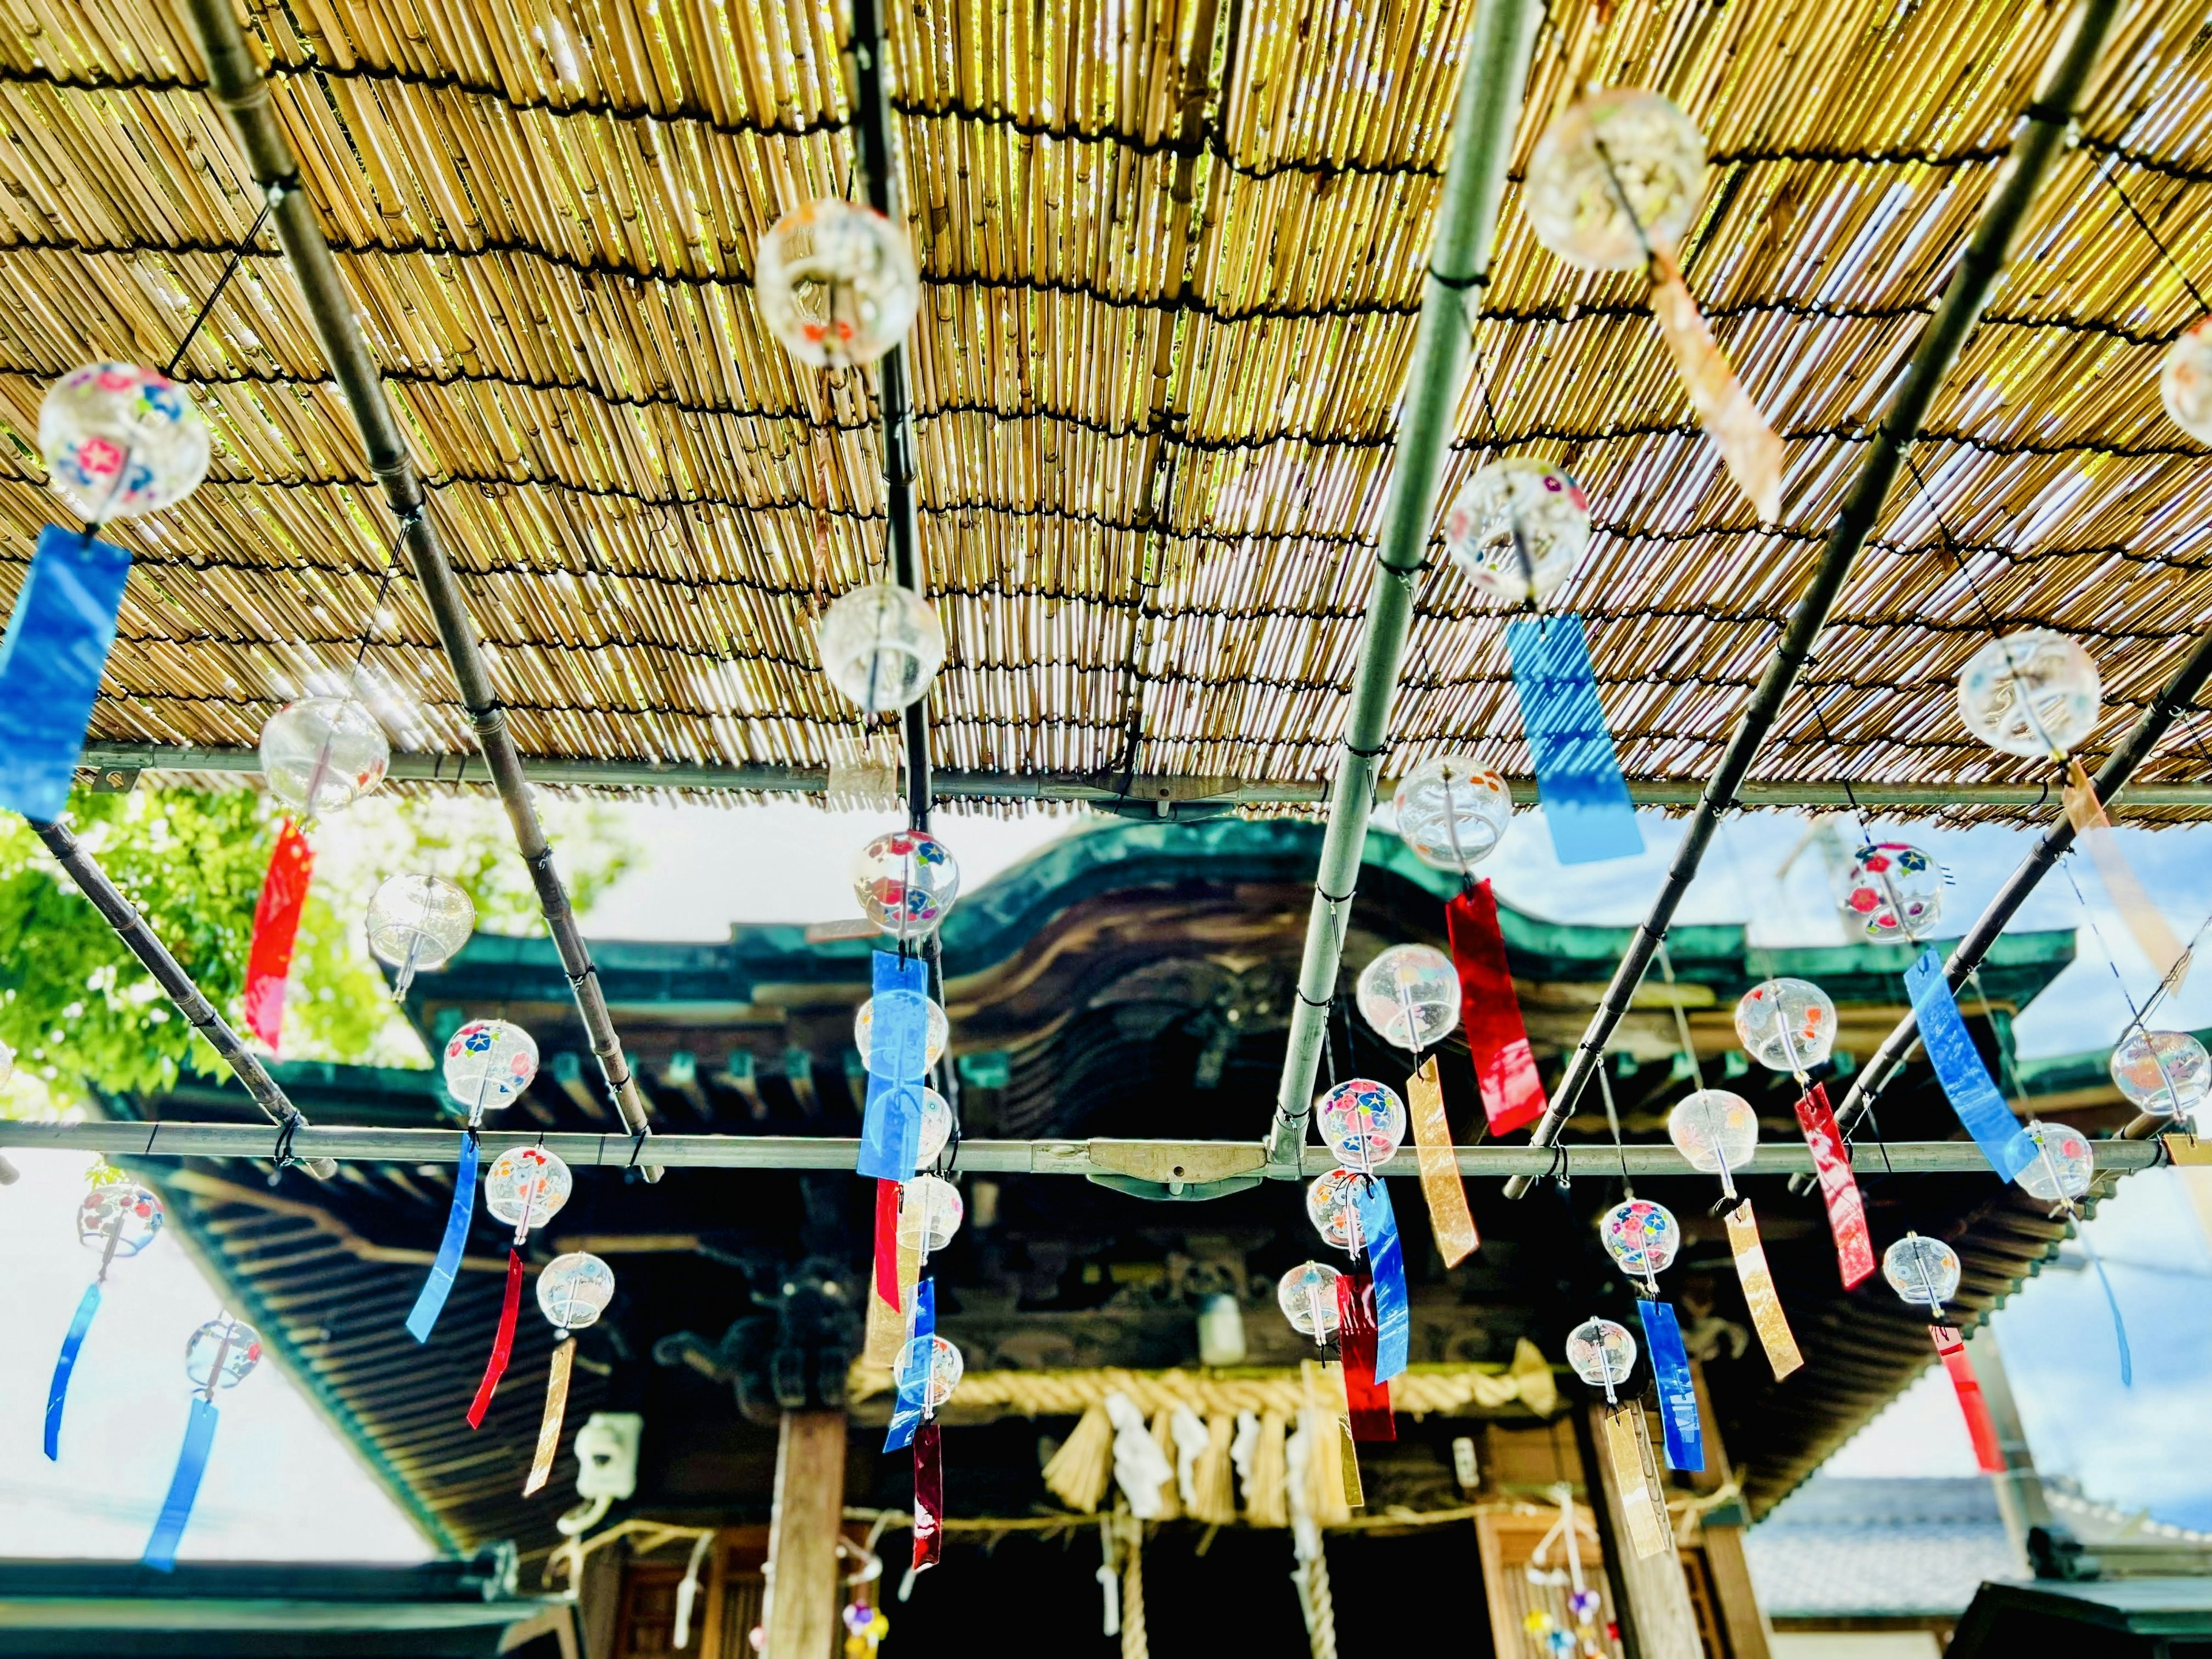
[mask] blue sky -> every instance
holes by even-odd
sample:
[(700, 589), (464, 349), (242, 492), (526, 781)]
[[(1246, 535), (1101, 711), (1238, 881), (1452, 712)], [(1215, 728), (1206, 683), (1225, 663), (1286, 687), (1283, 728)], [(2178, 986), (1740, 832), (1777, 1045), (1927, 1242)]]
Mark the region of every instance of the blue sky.
[[(24, 1178), (0, 1192), (0, 1241), (15, 1267), (17, 1340), (0, 1349), (0, 1425), (15, 1425), (16, 1455), (0, 1459), (0, 1555), (136, 1557), (166, 1488), (189, 1405), (181, 1364), (185, 1337), (221, 1305), (172, 1236), (116, 1270), (72, 1388), (61, 1465), (48, 1466), (37, 1443), (53, 1352), (97, 1259), (76, 1243), (73, 1218), (88, 1158), (52, 1152), (16, 1157)], [(2183, 1525), (2212, 1528), (2212, 1461), (2172, 1457), (2172, 1446), (2212, 1444), (2212, 1254), (2176, 1172), (2133, 1177), (2092, 1224), (2132, 1334), (2136, 1385), (2122, 1389), (2104, 1301), (2092, 1274), (2063, 1267), (2033, 1281), (1997, 1316), (1996, 1329), (2039, 1464), (2078, 1479), (2088, 1496)], [(419, 1559), (427, 1547), (356, 1456), (275, 1364), (222, 1397), (222, 1426), (183, 1558)], [(599, 938), (721, 939), (732, 921), (826, 921), (852, 914), (846, 861), (881, 821), (791, 805), (732, 810), (629, 805), (650, 855), (586, 918)], [(1728, 825), (1684, 906), (1682, 921), (1749, 921), (1755, 945), (1827, 942), (1843, 937), (1817, 848), (1781, 871), (1809, 829), (1798, 817), (1755, 814)], [(2152, 976), (2086, 870), (2046, 880), (2019, 925), (2080, 928), (2080, 959), (2020, 1024), (2023, 1053), (2066, 1053), (2109, 1045), (2128, 1016), (2100, 933), (2132, 995), (2142, 996)], [(1647, 813), (1644, 857), (1563, 871), (1552, 859), (1540, 813), (1522, 812), (1488, 871), (1508, 901), (1557, 919), (1622, 925), (1640, 919), (1679, 837), (1678, 826)], [(1906, 1394), (1832, 1465), (1838, 1474), (1972, 1474), (1972, 1455), (1942, 1379), (1931, 1376)], [(2212, 909), (2212, 829), (2121, 834), (2145, 884), (2185, 939)], [(1876, 825), (1926, 847), (1954, 872), (1941, 934), (1963, 927), (2013, 866), (2027, 844), (2022, 831)], [(976, 819), (942, 823), (971, 886), (1084, 819)], [(2212, 1027), (2212, 969), (2207, 969), (2159, 1023)]]

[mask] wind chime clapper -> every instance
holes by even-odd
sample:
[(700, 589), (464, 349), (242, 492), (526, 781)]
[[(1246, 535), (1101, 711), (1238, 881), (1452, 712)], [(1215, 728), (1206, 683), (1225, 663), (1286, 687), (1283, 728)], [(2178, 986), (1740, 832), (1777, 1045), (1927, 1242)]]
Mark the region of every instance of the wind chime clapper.
[(567, 1202), (573, 1190), (573, 1176), (564, 1162), (554, 1154), (535, 1146), (508, 1149), (496, 1158), (483, 1179), (484, 1206), (493, 1218), (513, 1228), (501, 1314), (483, 1376), (465, 1416), (472, 1430), (480, 1427), (510, 1358), (518, 1322), (524, 1269), (520, 1249), (532, 1229), (545, 1225)]
[(1791, 1076), (1800, 1089), (1795, 1111), (1803, 1139), (1813, 1157), (1844, 1290), (1853, 1289), (1875, 1272), (1875, 1263), (1862, 1196), (1823, 1085), (1812, 1079), (1810, 1070), (1826, 1062), (1832, 1050), (1838, 1023), (1834, 1003), (1819, 986), (1796, 978), (1776, 978), (1757, 984), (1739, 1000), (1734, 1018), (1739, 1041), (1752, 1058), (1768, 1069)]
[(58, 1462), (60, 1436), (68, 1390), (83, 1345), (103, 1299), (103, 1288), (114, 1262), (137, 1257), (155, 1242), (164, 1224), (164, 1208), (156, 1194), (104, 1163), (94, 1166), (87, 1194), (78, 1208), (76, 1224), (80, 1243), (101, 1254), (97, 1275), (85, 1290), (65, 1334), (50, 1383), (44, 1419), (43, 1449), (49, 1461)]
[(539, 1431), (522, 1495), (532, 1496), (546, 1485), (557, 1451), (564, 1419), (575, 1346), (574, 1332), (594, 1324), (613, 1299), (616, 1281), (610, 1266), (595, 1255), (579, 1251), (556, 1256), (541, 1270), (535, 1290), (539, 1309), (556, 1331), (556, 1342), (550, 1362), (546, 1393)]
[(1638, 1346), (1627, 1328), (1609, 1319), (1595, 1316), (1571, 1330), (1565, 1346), (1569, 1364), (1583, 1382), (1603, 1392), (1605, 1405), (1602, 1418), (1606, 1455), (1613, 1474), (1616, 1492), (1634, 1555), (1640, 1559), (1670, 1553), (1674, 1547), (1672, 1528), (1642, 1406), (1635, 1397), (1622, 1399), (1619, 1392), (1634, 1370)]
[(437, 1254), (406, 1322), (406, 1328), (419, 1344), (429, 1340), (458, 1274), (473, 1215), (478, 1176), (479, 1133), (485, 1112), (511, 1106), (528, 1088), (538, 1068), (538, 1050), (529, 1032), (501, 1019), (468, 1021), (447, 1040), (441, 1063), (447, 1096), (467, 1113), (446, 1224)]
[(1570, 265), (1587, 270), (1642, 271), (1647, 283), (1649, 304), (1692, 405), (1737, 486), (1765, 523), (1779, 519), (1783, 453), (1780, 441), (1741, 385), (1702, 318), (1675, 263), (1675, 250), (1695, 221), (1705, 194), (1707, 170), (1704, 136), (1679, 106), (1649, 90), (1613, 88), (1570, 104), (1548, 126), (1531, 155), (1522, 199), (1532, 230), (1543, 246)]
[(2120, 916), (2169, 993), (2179, 992), (2190, 969), (2189, 955), (2129, 864), (2092, 781), (2075, 751), (2094, 732), (2101, 707), (2101, 683), (2096, 664), (2078, 643), (2051, 629), (2028, 629), (1994, 639), (1978, 650), (1960, 671), (1957, 695), (1960, 717), (1970, 732), (2002, 754), (2051, 762), (2064, 772), (2063, 803), (2067, 817)]
[(165, 1498), (142, 1559), (143, 1565), (165, 1572), (173, 1570), (176, 1555), (189, 1522), (211, 1451), (220, 1415), (213, 1401), (218, 1390), (235, 1387), (257, 1367), (264, 1350), (254, 1328), (233, 1319), (226, 1313), (199, 1327), (187, 1341), (184, 1372), (194, 1389), (185, 1440)]
[(1954, 1389), (1981, 1471), (1990, 1475), (2005, 1474), (2007, 1466), (1994, 1422), (1960, 1333), (1944, 1316), (1945, 1304), (1957, 1293), (1963, 1273), (1958, 1255), (1942, 1241), (1910, 1231), (1887, 1249), (1881, 1263), (1885, 1279), (1905, 1303), (1928, 1310), (1932, 1342)]

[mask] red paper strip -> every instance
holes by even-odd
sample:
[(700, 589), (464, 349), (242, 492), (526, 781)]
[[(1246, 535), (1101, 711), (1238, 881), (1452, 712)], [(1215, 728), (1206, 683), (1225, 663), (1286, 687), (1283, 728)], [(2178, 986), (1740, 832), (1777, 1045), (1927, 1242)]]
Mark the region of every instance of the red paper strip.
[(1930, 1327), (1931, 1337), (1953, 1384), (1974, 1447), (1979, 1469), (1986, 1474), (2006, 1474), (2007, 1466), (1994, 1422), (1959, 1333), (1954, 1328), (1936, 1324)]
[(1462, 991), (1462, 1023), (1491, 1133), (1500, 1135), (1531, 1123), (1543, 1113), (1547, 1102), (1510, 976), (1490, 882), (1485, 879), (1447, 906), (1448, 933)]
[(912, 1567), (917, 1571), (938, 1564), (941, 1556), (943, 1498), (943, 1479), (940, 1431), (935, 1419), (928, 1418), (916, 1430), (913, 1444), (915, 1488)]
[(874, 1284), (876, 1295), (896, 1310), (902, 1306), (899, 1286), (897, 1226), (900, 1201), (900, 1182), (878, 1179), (875, 1218), (874, 1245)]
[(1337, 1279), (1341, 1367), (1352, 1440), (1358, 1443), (1395, 1441), (1395, 1432), (1389, 1385), (1376, 1382), (1378, 1332), (1371, 1279), (1366, 1273), (1342, 1273)]
[(1864, 1212), (1863, 1204), (1824, 1086), (1814, 1082), (1796, 1103), (1796, 1114), (1803, 1137), (1814, 1157), (1838, 1257), (1843, 1287), (1850, 1290), (1874, 1273), (1876, 1265)]
[(466, 1417), (471, 1429), (479, 1428), (509, 1361), (516, 1330), (523, 1277), (523, 1262), (518, 1253), (511, 1246), (501, 1313), (484, 1375)]
[(305, 836), (288, 818), (273, 850), (257, 906), (246, 973), (245, 997), (247, 1025), (273, 1052), (279, 1044), (287, 982), (295, 951), (296, 933), (312, 875), (313, 855)]

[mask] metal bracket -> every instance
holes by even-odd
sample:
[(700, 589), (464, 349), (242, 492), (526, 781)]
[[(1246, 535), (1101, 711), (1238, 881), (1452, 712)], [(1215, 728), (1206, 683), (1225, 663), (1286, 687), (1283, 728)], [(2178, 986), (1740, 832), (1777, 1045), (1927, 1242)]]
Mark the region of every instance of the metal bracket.
[(1090, 1182), (1135, 1197), (1167, 1201), (1206, 1201), (1258, 1186), (1266, 1161), (1266, 1148), (1257, 1142), (1164, 1142), (1134, 1140), (1093, 1139), (1086, 1144)]

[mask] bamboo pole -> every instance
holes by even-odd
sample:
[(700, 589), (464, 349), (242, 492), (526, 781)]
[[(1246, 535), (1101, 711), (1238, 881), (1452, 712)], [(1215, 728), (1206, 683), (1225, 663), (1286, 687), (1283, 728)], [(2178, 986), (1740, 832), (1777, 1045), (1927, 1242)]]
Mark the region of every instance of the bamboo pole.
[(1419, 572), (1425, 558), (1444, 455), (1468, 374), (1470, 326), (1487, 282), (1537, 12), (1528, 0), (1482, 0), (1471, 30), (1453, 122), (1451, 148), (1404, 398), (1405, 412), (1383, 511), (1359, 657), (1335, 775), (1268, 1148), (1269, 1164), (1279, 1169), (1295, 1164), (1340, 963), (1342, 940), (1357, 881)]
[[(428, 507), (421, 477), (393, 415), (349, 292), (336, 267), (284, 132), (270, 100), (269, 85), (246, 47), (229, 0), (188, 0), (190, 19), (209, 65), (212, 96), (229, 118), (262, 189), (276, 193), (273, 222), (319, 341), (390, 507), (402, 523), (410, 564), (429, 607), (492, 779), (507, 810), (520, 851), (610, 1092), (634, 1137), (651, 1134), (646, 1101), (624, 1056), (598, 976), (537, 812), (505, 710), (494, 687), (466, 605)], [(659, 1179), (658, 1165), (643, 1166), (647, 1180)]]
[[(1699, 803), (1648, 917), (1639, 925), (1532, 1135), (1532, 1145), (1547, 1145), (1569, 1116), (1632, 998), (1723, 816), (1735, 805), (1747, 773), (1827, 623), (1855, 561), (1871, 537), (1893, 481), (1941, 385), (1980, 318), (2029, 208), (2061, 150), (2088, 75), (2121, 9), (2119, 0), (2082, 0), (2076, 28), (2051, 65), (2013, 140), (2006, 167), (1891, 400), (1813, 574)], [(1524, 1195), (1530, 1181), (1518, 1178), (1506, 1186), (1509, 1198)]]

